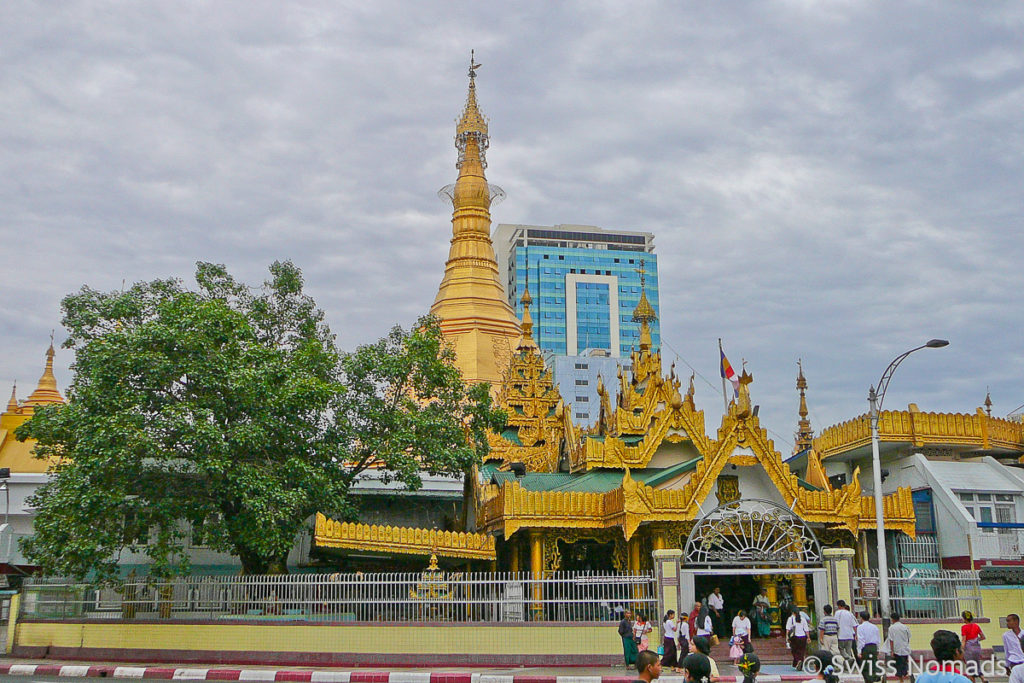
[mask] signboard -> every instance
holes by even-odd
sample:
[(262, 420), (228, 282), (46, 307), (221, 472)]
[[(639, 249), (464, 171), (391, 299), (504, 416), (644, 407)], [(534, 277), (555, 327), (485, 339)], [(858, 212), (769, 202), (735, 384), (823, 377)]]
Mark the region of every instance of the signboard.
[(877, 578), (866, 577), (860, 579), (860, 583), (861, 597), (865, 600), (876, 600), (879, 596), (879, 583)]

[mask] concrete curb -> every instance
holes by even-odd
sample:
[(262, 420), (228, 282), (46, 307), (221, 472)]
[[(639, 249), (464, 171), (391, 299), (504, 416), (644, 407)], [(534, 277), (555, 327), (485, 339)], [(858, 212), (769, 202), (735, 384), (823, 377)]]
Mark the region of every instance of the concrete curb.
[[(410, 672), (243, 669), (144, 667), (101, 665), (0, 664), (0, 675), (8, 675), (142, 679), (206, 681), (239, 681), (249, 683), (289, 682), (294, 683), (632, 683), (634, 676), (594, 676), (468, 673), (470, 672)], [(778, 675), (764, 674), (757, 677), (757, 683), (801, 682), (807, 680), (807, 674)], [(742, 676), (723, 676), (713, 679), (720, 683), (742, 683)], [(683, 683), (682, 676), (666, 676), (659, 679), (660, 683)], [(860, 676), (842, 676), (843, 681), (861, 681)]]

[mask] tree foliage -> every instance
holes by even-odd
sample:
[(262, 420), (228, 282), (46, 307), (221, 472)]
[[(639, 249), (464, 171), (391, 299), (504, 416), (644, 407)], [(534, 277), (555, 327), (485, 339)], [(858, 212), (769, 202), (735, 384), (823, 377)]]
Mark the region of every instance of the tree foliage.
[(342, 355), (312, 298), (303, 293), (301, 272), (289, 262), (277, 262), (261, 288), (251, 289), (233, 279), (222, 265), (197, 264), (195, 291), (175, 279), (138, 283), (126, 291), (103, 293), (87, 288), (63, 299), (66, 346), (76, 351), (67, 405), (43, 407), (17, 431), (19, 439), (35, 438), (37, 456), (62, 458), (30, 502), (37, 510), (34, 535), (22, 544), (27, 557), (49, 573), (102, 580), (116, 576), (118, 562), (126, 548), (148, 556), (153, 574), (164, 576), (189, 570), (186, 550), (189, 525), (201, 529), (205, 546), (238, 556), (246, 573), (283, 572), (286, 558), (305, 522), (318, 510), (342, 517), (353, 515), (347, 493), (363, 468), (382, 465), (409, 488), (419, 486), (419, 471), (461, 473), (486, 452), (485, 428), (499, 421), (484, 387), (465, 387), (441, 338), (437, 321), (425, 317), (411, 333), (397, 328), (382, 341)]

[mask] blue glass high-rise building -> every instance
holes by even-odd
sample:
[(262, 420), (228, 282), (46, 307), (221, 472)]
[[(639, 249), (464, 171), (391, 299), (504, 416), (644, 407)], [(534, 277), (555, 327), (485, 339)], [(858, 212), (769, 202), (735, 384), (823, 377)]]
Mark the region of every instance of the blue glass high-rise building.
[[(594, 349), (607, 350), (612, 357), (625, 357), (638, 345), (640, 325), (631, 319), (639, 298), (641, 286), (641, 265), (645, 273), (647, 297), (657, 313), (659, 309), (658, 271), (652, 233), (611, 231), (595, 227), (573, 225), (539, 226), (500, 224), (494, 231), (493, 242), (510, 303), (522, 317), (521, 295), (528, 284), (533, 300), (534, 336), (542, 351), (558, 355), (575, 356)], [(654, 350), (660, 349), (660, 329), (656, 321), (651, 328)]]

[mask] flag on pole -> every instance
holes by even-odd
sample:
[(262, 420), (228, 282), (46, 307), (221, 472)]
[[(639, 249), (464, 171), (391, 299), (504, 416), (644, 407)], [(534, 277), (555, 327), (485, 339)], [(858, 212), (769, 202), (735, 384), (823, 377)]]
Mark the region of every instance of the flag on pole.
[(732, 383), (734, 390), (734, 398), (738, 398), (738, 392), (740, 383), (739, 379), (730, 363), (720, 345), (721, 363), (721, 377), (726, 380)]

